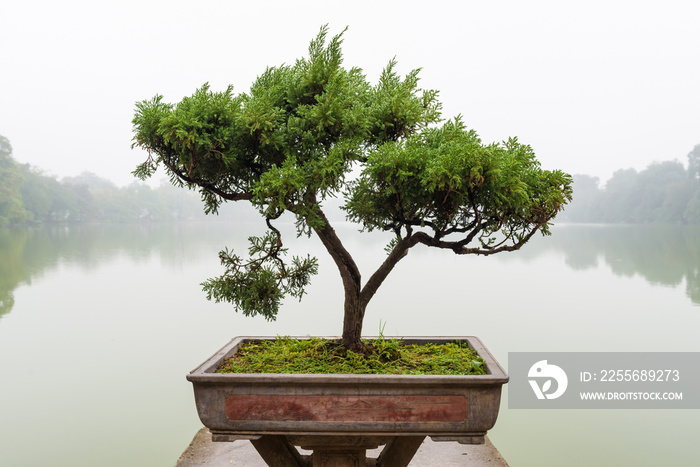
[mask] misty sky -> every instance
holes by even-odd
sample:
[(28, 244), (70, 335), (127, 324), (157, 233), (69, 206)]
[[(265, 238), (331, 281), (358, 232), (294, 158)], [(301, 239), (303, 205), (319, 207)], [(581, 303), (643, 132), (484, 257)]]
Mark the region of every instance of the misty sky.
[(327, 22), (333, 35), (348, 26), (344, 41), (345, 65), (361, 67), (373, 84), (388, 61), (396, 56), (401, 74), (422, 66), (422, 87), (439, 89), (446, 118), (461, 114), (466, 124), (477, 131), (485, 142), (501, 141), (513, 135), (533, 147), (544, 168), (591, 174), (607, 180), (616, 169), (633, 167), (639, 171), (655, 161), (676, 159), (686, 162), (686, 156), (700, 140), (700, 1), (675, 1), (470, 1), (243, 1), (122, 0), (113, 2), (5, 0), (0, 6), (0, 134), (10, 139), (16, 161), (32, 164), (59, 178), (88, 170), (123, 185), (135, 180), (130, 172), (143, 160), (143, 152), (131, 149), (131, 122), (136, 102), (162, 93), (168, 102), (176, 102), (208, 81), (215, 91), (232, 84), (236, 92), (246, 92), (253, 80), (269, 66), (292, 63), (307, 52), (308, 43)]

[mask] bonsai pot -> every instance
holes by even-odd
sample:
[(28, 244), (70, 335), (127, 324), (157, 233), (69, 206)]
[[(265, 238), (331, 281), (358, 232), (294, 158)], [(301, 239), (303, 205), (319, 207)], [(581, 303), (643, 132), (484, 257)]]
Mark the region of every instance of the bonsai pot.
[[(187, 379), (193, 383), (197, 410), (202, 423), (211, 430), (213, 441), (251, 440), (269, 465), (310, 465), (291, 446), (301, 446), (314, 451), (314, 465), (356, 465), (352, 463), (322, 463), (332, 454), (358, 453), (385, 444), (384, 460), (391, 456), (391, 451), (406, 453), (415, 445), (411, 458), (426, 435), (438, 441), (456, 441), (467, 444), (482, 444), (487, 431), (494, 426), (498, 415), (502, 385), (508, 382), (508, 376), (477, 337), (422, 337), (402, 339), (405, 344), (465, 342), (483, 358), (487, 375), (369, 375), (329, 374), (253, 374), (215, 373), (222, 362), (237, 352), (240, 343), (275, 339), (270, 337), (237, 337), (188, 375)], [(377, 465), (408, 465), (398, 461)], [(280, 454), (285, 460), (266, 458)], [(359, 459), (357, 465), (364, 465), (364, 459)]]

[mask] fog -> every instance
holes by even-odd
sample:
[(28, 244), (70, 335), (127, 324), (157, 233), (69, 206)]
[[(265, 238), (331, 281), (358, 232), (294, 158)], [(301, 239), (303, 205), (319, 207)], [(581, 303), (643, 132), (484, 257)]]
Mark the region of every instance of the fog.
[(333, 1), (259, 2), (145, 0), (104, 3), (75, 0), (61, 2), (39, 1), (5, 2), (0, 8), (3, 24), (0, 33), (0, 134), (10, 139), (17, 161), (32, 164), (60, 178), (89, 170), (122, 186), (134, 180), (130, 173), (145, 155), (131, 148), (131, 123), (135, 102), (161, 94), (174, 103), (208, 81), (216, 91), (231, 84), (242, 93), (266, 67), (289, 63), (306, 54), (308, 43), (327, 22), (333, 35), (349, 27), (344, 40), (345, 65), (361, 67), (373, 83), (388, 60), (397, 57), (401, 74), (422, 66), (422, 87), (441, 90), (445, 118), (459, 114), (487, 143), (514, 136), (533, 147), (544, 168), (595, 175), (605, 180), (619, 168), (643, 169), (654, 161), (684, 158), (700, 140), (700, 62), (698, 58), (700, 3), (688, 1), (647, 2), (467, 1), (422, 2), (414, 1)]

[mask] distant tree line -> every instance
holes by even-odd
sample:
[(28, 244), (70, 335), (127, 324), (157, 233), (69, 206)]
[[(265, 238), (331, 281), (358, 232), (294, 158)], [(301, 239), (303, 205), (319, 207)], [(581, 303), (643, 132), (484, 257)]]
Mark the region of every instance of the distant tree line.
[(67, 177), (60, 180), (44, 174), (27, 164), (19, 164), (12, 158), (12, 148), (8, 139), (0, 135), (0, 226), (41, 224), (46, 223), (113, 222), (143, 221), (203, 218), (204, 214), (198, 194), (173, 188), (169, 183), (156, 188), (136, 182), (126, 187), (118, 187), (110, 181), (87, 172), (74, 177)]
[(599, 178), (587, 175), (574, 175), (574, 200), (556, 220), (562, 221), (588, 223), (627, 223), (631, 224), (650, 223), (685, 224), (700, 224), (700, 145), (696, 145), (688, 155), (688, 169), (678, 160), (653, 163), (643, 170), (626, 169), (616, 171), (603, 187), (599, 187)]
[[(44, 174), (27, 164), (19, 164), (12, 158), (12, 149), (8, 139), (0, 135), (0, 226), (49, 223), (156, 221), (166, 220), (205, 219), (201, 202), (197, 193), (178, 189), (167, 183), (155, 188), (137, 182), (125, 187), (118, 187), (110, 181), (88, 172), (59, 180)], [(688, 154), (687, 170), (678, 160), (653, 163), (643, 170), (625, 169), (616, 171), (604, 186), (600, 186), (599, 178), (588, 175), (574, 175), (574, 199), (557, 217), (557, 221), (584, 223), (645, 223), (700, 224), (700, 144)], [(248, 219), (256, 219), (254, 213), (236, 212), (238, 216), (248, 214)], [(222, 209), (223, 218), (230, 217), (233, 213)]]

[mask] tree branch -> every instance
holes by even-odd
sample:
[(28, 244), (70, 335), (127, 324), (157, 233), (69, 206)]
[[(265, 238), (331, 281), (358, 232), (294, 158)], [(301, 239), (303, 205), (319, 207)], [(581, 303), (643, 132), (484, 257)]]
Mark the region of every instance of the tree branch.
[(312, 195), (312, 203), (318, 206), (317, 213), (321, 221), (322, 226), (312, 226), (312, 228), (318, 236), (338, 267), (343, 280), (344, 286), (359, 289), (361, 281), (361, 274), (354, 260), (343, 244), (315, 199), (315, 195)]
[(364, 308), (367, 304), (375, 294), (379, 287), (400, 260), (407, 256), (409, 249), (419, 243), (419, 237), (409, 232), (406, 237), (398, 241), (385, 260), (370, 278), (361, 290), (360, 301)]
[[(476, 234), (476, 231), (471, 232), (467, 238), (456, 242), (452, 241), (442, 241), (423, 232), (418, 232), (414, 235), (416, 243), (421, 243), (430, 246), (451, 250), (456, 254), (460, 255), (467, 254), (473, 254), (485, 256), (507, 251), (515, 251), (519, 249), (532, 238), (532, 237), (545, 223), (538, 224), (526, 235), (519, 240), (515, 241), (510, 245), (505, 245), (498, 247), (483, 247), (467, 248), (466, 246)], [(505, 241), (498, 244), (503, 244)]]
[(199, 186), (219, 196), (224, 199), (231, 201), (250, 200), (253, 198), (253, 193), (245, 191), (233, 193), (228, 193), (220, 189), (214, 183), (187, 175), (177, 169), (174, 165), (170, 163), (164, 158), (162, 158), (162, 163), (181, 179), (186, 182)]

